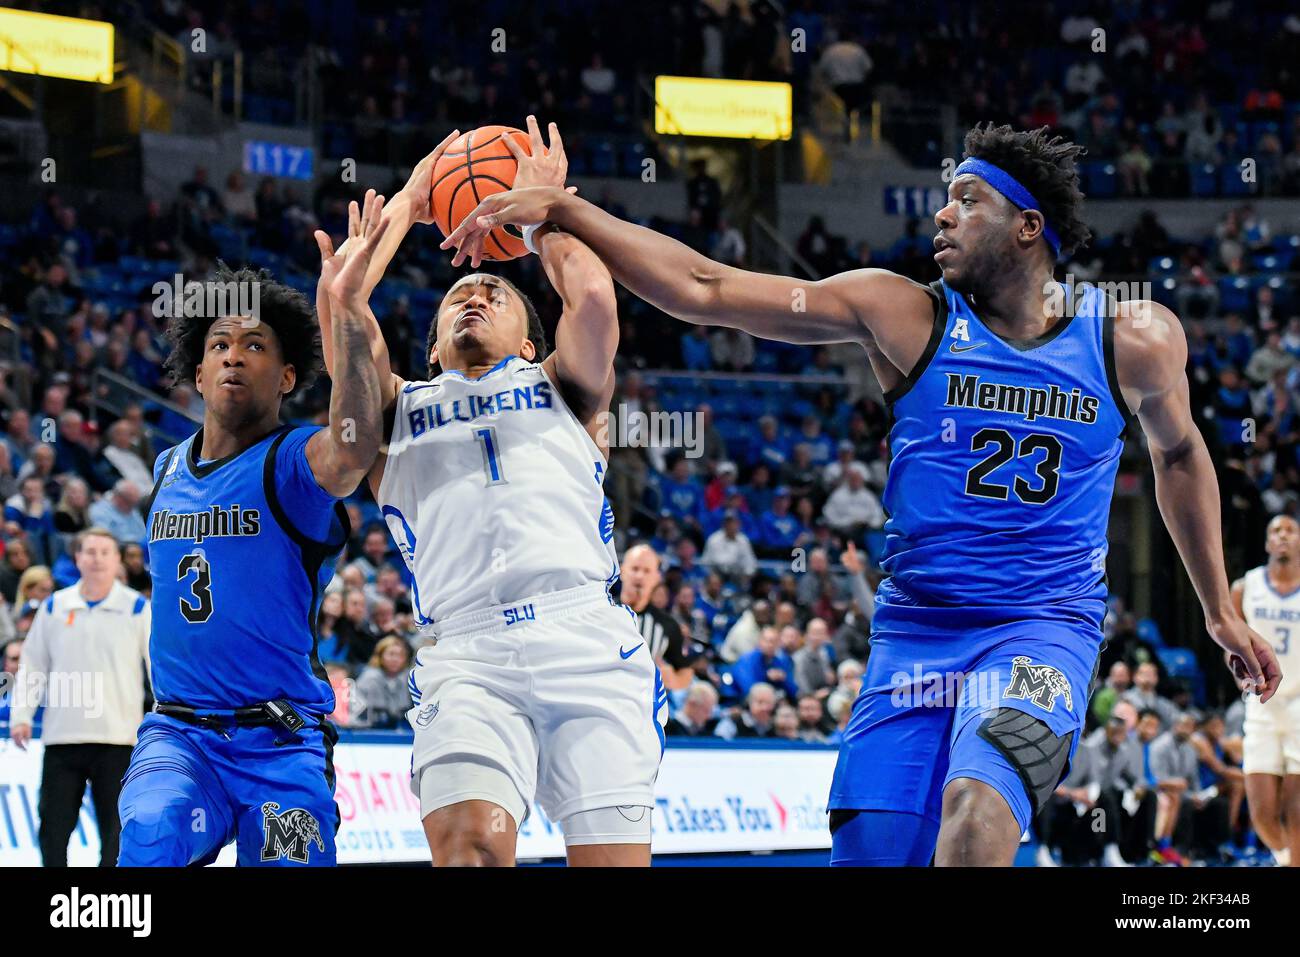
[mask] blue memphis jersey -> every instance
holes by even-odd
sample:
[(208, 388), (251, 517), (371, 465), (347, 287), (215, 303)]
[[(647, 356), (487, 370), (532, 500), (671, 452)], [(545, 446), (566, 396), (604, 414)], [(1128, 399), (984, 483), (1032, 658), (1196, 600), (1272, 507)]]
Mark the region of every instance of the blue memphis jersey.
[(938, 297), (934, 328), (924, 353), (913, 372), (885, 396), (893, 417), (890, 439), (892, 457), (883, 503), (888, 513), (882, 568), (890, 577), (886, 594), (924, 605), (1039, 605), (1084, 599), (1104, 599), (1108, 516), (1124, 430), (1130, 417), (1120, 393), (1114, 367), (1111, 312), (1098, 288), (1084, 286), (1075, 302), (1074, 289), (1060, 286), (1066, 313), (1042, 338), (1012, 342), (993, 333), (963, 296), (937, 281), (930, 287)]
[(147, 516), (153, 612), (151, 642), (152, 675), (156, 700), (221, 711), (285, 697), (310, 712), (326, 714), (334, 710), (334, 695), (316, 653), (316, 620), (320, 599), (332, 573), (333, 560), (351, 532), (344, 507), (317, 484), (306, 459), (306, 444), (317, 428), (281, 428), (241, 452), (219, 460), (200, 462), (202, 431), (160, 456), (155, 465), (155, 485)]

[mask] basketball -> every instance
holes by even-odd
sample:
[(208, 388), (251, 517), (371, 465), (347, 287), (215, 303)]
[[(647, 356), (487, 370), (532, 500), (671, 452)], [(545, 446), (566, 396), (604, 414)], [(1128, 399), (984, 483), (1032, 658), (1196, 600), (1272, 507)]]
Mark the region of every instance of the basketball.
[[(436, 223), (446, 236), (487, 196), (512, 188), (518, 164), (503, 141), (504, 136), (513, 136), (526, 152), (530, 152), (528, 136), (523, 130), (494, 124), (471, 130), (456, 139), (439, 159), (432, 172), (431, 211)], [(506, 261), (524, 256), (527, 250), (517, 232), (500, 227), (490, 233), (483, 249), (484, 258), (493, 261)]]

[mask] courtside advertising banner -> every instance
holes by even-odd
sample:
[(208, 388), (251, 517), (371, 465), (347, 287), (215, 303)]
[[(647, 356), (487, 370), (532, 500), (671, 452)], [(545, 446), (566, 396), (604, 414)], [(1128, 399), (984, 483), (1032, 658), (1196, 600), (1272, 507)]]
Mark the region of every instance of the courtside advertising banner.
[[(821, 849), (830, 847), (825, 805), (836, 756), (834, 750), (811, 748), (717, 748), (668, 747), (658, 776), (652, 844), (655, 854), (750, 852)], [(429, 852), (419, 820), (419, 801), (409, 789), (410, 743), (350, 742), (344, 739), (335, 748), (336, 798), (343, 819), (337, 841), (339, 864), (429, 861)], [(33, 740), (24, 753), (7, 740), (0, 741), (0, 866), (40, 866), (37, 807), (42, 753), (41, 741)], [(518, 858), (528, 860), (563, 857), (564, 845), (560, 830), (535, 803), (519, 834)], [(69, 848), (69, 866), (97, 865), (100, 842), (88, 793)], [(223, 850), (217, 864), (234, 864), (234, 844)]]

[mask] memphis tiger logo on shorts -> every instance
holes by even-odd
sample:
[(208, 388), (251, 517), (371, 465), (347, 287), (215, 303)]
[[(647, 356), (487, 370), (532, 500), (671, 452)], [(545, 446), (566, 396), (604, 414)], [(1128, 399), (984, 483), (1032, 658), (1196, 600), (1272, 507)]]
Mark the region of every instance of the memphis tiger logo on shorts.
[(437, 715), (439, 711), (439, 704), (435, 702), (420, 708), (414, 723), (419, 727), (427, 727)]
[(319, 824), (312, 814), (301, 808), (293, 808), (280, 813), (278, 803), (267, 802), (262, 805), (265, 838), (260, 857), (262, 861), (271, 861), (284, 857), (296, 863), (307, 864), (311, 845), (315, 845), (319, 851), (324, 852), (325, 848)]
[(1048, 712), (1052, 712), (1056, 698), (1063, 695), (1067, 709), (1072, 709), (1072, 694), (1068, 679), (1059, 669), (1048, 665), (1032, 664), (1028, 656), (1016, 656), (1013, 660), (1009, 686), (1002, 697), (1006, 698), (1027, 699)]

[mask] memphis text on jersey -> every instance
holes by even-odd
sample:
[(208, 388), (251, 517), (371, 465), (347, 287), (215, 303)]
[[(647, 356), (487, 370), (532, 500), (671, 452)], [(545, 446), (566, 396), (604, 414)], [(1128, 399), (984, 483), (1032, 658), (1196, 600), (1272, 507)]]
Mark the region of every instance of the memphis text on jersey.
[(260, 533), (261, 519), (259, 508), (246, 509), (236, 504), (228, 507), (214, 505), (205, 511), (177, 513), (167, 509), (158, 509), (152, 513), (149, 541), (172, 540), (193, 540), (196, 544), (212, 537), (255, 536)]
[(483, 415), (551, 408), (553, 401), (550, 383), (542, 380), (529, 386), (512, 388), (484, 396), (472, 394), (453, 400), (449, 403), (436, 403), (411, 410), (408, 415), (412, 439), (428, 430), (438, 428), (455, 421), (470, 422)]
[(1078, 387), (1066, 392), (1053, 383), (1046, 388), (1011, 385), (981, 380), (979, 374), (960, 374), (948, 372), (946, 406), (961, 407), (1017, 414), (1029, 422), (1039, 418), (1052, 418), (1090, 424), (1097, 422), (1100, 400), (1095, 396), (1083, 394)]

